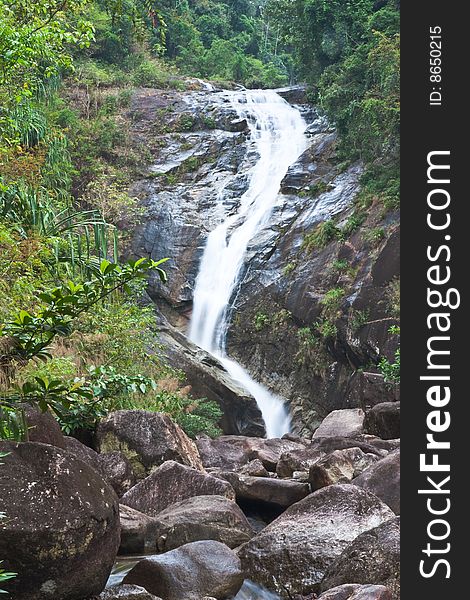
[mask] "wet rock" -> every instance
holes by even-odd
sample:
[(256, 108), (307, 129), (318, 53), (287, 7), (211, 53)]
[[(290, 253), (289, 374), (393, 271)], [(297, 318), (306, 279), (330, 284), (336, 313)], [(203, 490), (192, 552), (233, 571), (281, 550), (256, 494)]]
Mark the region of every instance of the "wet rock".
[(206, 468), (218, 468), (231, 471), (237, 471), (252, 460), (259, 460), (268, 471), (274, 472), (281, 455), (286, 452), (304, 449), (305, 444), (287, 439), (265, 439), (242, 436), (222, 436), (215, 439), (202, 437), (196, 441), (202, 461)]
[(120, 546), (119, 550), (120, 554), (137, 554), (145, 552), (147, 550), (155, 551), (155, 545), (157, 524), (155, 519), (132, 508), (125, 505), (121, 504), (119, 508), (120, 512), (121, 534)]
[(354, 480), (354, 484), (373, 493), (377, 496), (385, 503), (398, 515), (400, 514), (400, 450), (396, 450), (367, 469)]
[(99, 423), (96, 435), (98, 447), (101, 453), (119, 451), (123, 453), (131, 464), (134, 472), (140, 480), (147, 475), (156, 467), (168, 460), (173, 460), (197, 469), (203, 469), (197, 448), (192, 440), (185, 434), (183, 430), (166, 415), (142, 410), (122, 410), (111, 413)]
[(309, 481), (313, 490), (337, 483), (349, 483), (356, 477), (366, 469), (377, 462), (380, 458), (375, 454), (365, 453), (357, 447), (341, 450), (337, 450), (320, 459), (310, 467), (309, 476)]
[(253, 501), (274, 504), (283, 507), (288, 507), (309, 495), (310, 491), (310, 486), (306, 483), (301, 483), (296, 481), (262, 477), (257, 477), (247, 476), (232, 472), (221, 472), (216, 475), (223, 478), (229, 482), (235, 491), (237, 501)]
[(382, 585), (389, 589), (393, 600), (399, 600), (400, 596), (400, 519), (397, 517), (361, 534), (348, 545), (327, 570), (322, 585), (322, 589), (326, 590), (345, 583), (373, 584)]
[(306, 594), (319, 592), (321, 580), (328, 568), (353, 539), (362, 533), (393, 517), (393, 512), (374, 495), (362, 490), (360, 494), (355, 491), (361, 489), (351, 485), (332, 485), (316, 492), (287, 509), (284, 513), (239, 550), (243, 568), (249, 578), (282, 595)]
[(65, 448), (64, 436), (57, 421), (50, 412), (42, 412), (35, 408), (27, 404), (22, 404), (21, 407), (24, 413), (28, 429), (28, 441), (49, 444), (61, 448)]
[(173, 461), (167, 461), (152, 472), (149, 476), (132, 488), (122, 497), (121, 502), (125, 505), (151, 516), (156, 516), (162, 511), (173, 504), (195, 496), (208, 495), (217, 495), (224, 496), (231, 500), (235, 500), (235, 492), (229, 483), (213, 476)]
[(156, 543), (158, 552), (167, 552), (188, 543), (203, 540), (213, 540), (221, 542), (232, 548), (238, 547), (253, 537), (254, 533), (244, 514), (235, 503), (225, 497), (213, 495), (197, 496), (172, 505), (158, 514), (157, 520)]
[(185, 373), (187, 382), (191, 387), (192, 394), (196, 397), (204, 397), (216, 402), (220, 407), (223, 413), (220, 425), (224, 433), (264, 437), (266, 432), (263, 417), (254, 397), (236, 383), (217, 359), (190, 342), (187, 338), (172, 328), (167, 327), (160, 333), (160, 340), (165, 347), (165, 352), (171, 364)]
[(306, 86), (298, 85), (296, 86), (291, 86), (277, 89), (276, 92), (284, 99), (291, 104), (308, 104), (307, 94), (307, 90)]
[(235, 119), (230, 122), (228, 126), (228, 130), (234, 132), (242, 132), (247, 130), (248, 128), (248, 124), (246, 120), (247, 119)]
[(117, 585), (109, 588), (100, 594), (97, 600), (161, 600), (161, 599), (148, 592), (143, 587), (132, 585)]
[(387, 402), (376, 405), (367, 412), (364, 421), (364, 430), (368, 433), (379, 437), (386, 440), (400, 438), (400, 402)]
[(159, 556), (148, 558), (138, 563), (128, 574), (124, 579), (124, 583), (140, 585), (155, 595), (161, 596), (163, 600), (199, 600), (205, 596), (210, 596), (220, 600), (231, 598), (237, 593), (243, 582), (243, 575), (241, 568), (240, 561), (234, 552), (222, 543), (215, 541), (200, 541), (185, 545)]
[(345, 584), (331, 589), (325, 592), (318, 597), (318, 600), (392, 600), (392, 596), (390, 592), (386, 587), (378, 585)]
[(359, 435), (363, 432), (364, 413), (361, 409), (344, 409), (331, 412), (322, 422), (313, 435), (313, 439), (324, 437), (351, 437)]
[(7, 511), (7, 519), (0, 521), (0, 556), (5, 557), (2, 567), (20, 574), (15, 578), (1, 586), (17, 600), (80, 600), (100, 593), (104, 588), (116, 556), (120, 539), (118, 501), (113, 490), (95, 470), (65, 450), (47, 444), (1, 442), (0, 451), (9, 453), (2, 460), (3, 464), (0, 469), (0, 505)]

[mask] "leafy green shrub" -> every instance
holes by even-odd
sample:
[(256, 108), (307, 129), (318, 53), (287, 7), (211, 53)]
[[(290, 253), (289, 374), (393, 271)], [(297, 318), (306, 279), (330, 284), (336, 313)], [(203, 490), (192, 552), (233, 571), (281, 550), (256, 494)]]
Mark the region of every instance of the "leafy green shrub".
[(310, 327), (305, 327), (298, 330), (297, 334), (299, 345), (299, 349), (295, 357), (296, 363), (303, 365), (307, 365), (312, 368), (313, 372), (317, 375), (323, 375), (329, 364), (329, 359), (322, 339), (312, 331)]
[(384, 377), (384, 381), (388, 383), (400, 383), (400, 348), (398, 348), (395, 353), (395, 359), (392, 364), (387, 358), (383, 357), (380, 361), (378, 365), (379, 371)]
[(346, 223), (343, 227), (341, 231), (342, 231), (342, 235), (346, 238), (348, 237), (362, 225), (366, 218), (366, 213), (361, 211), (355, 211), (348, 219)]
[(341, 239), (341, 231), (333, 220), (329, 220), (323, 222), (318, 225), (313, 232), (305, 235), (305, 236), (301, 247), (307, 251), (311, 251), (315, 249), (319, 249), (323, 248), (330, 242), (337, 239)]
[(254, 326), (256, 331), (260, 331), (262, 330), (269, 325), (270, 321), (270, 317), (266, 313), (260, 312), (259, 312), (255, 315), (254, 320)]
[(341, 288), (333, 288), (326, 293), (321, 300), (320, 303), (322, 307), (322, 316), (327, 319), (332, 321), (338, 318), (341, 314), (341, 307), (345, 294), (345, 290)]
[(374, 246), (379, 245), (381, 241), (385, 238), (385, 231), (383, 227), (377, 227), (369, 230), (364, 233), (364, 240)]
[(352, 330), (355, 333), (369, 321), (370, 317), (370, 312), (367, 308), (363, 310), (355, 310), (351, 312), (350, 318), (350, 322)]
[(388, 308), (390, 311), (390, 316), (399, 319), (400, 317), (400, 302), (401, 298), (400, 293), (400, 277), (395, 278), (388, 284), (385, 295)]

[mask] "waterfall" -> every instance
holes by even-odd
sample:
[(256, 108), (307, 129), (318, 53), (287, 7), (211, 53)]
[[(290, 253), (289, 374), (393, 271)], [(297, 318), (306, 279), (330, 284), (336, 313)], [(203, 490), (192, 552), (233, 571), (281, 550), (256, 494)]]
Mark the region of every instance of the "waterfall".
[(189, 336), (192, 341), (218, 358), (233, 378), (255, 397), (266, 424), (268, 437), (278, 437), (289, 431), (290, 419), (283, 400), (254, 380), (241, 365), (227, 356), (226, 343), (232, 301), (240, 282), (250, 241), (267, 225), (278, 195), (281, 182), (291, 164), (295, 162), (307, 146), (305, 134), (306, 124), (298, 110), (290, 105), (272, 90), (245, 91), (230, 94), (233, 107), (240, 118), (247, 120), (258, 157), (250, 170), (248, 190), (241, 196), (237, 214), (226, 215), (222, 222), (209, 234), (195, 284), (193, 313), (190, 325)]

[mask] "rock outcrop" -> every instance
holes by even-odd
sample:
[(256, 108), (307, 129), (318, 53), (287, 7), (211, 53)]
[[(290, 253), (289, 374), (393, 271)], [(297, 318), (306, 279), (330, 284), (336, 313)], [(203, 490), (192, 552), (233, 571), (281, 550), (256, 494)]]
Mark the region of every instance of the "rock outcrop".
[(254, 398), (244, 389), (232, 379), (222, 364), (214, 357), (195, 345), (173, 327), (166, 325), (161, 328), (160, 335), (160, 341), (165, 347), (165, 353), (169, 363), (175, 367), (185, 372), (187, 382), (191, 387), (192, 394), (196, 397), (203, 397), (216, 402), (220, 407), (223, 414), (220, 424), (222, 431), (227, 434), (262, 437), (266, 434), (265, 426), (260, 410)]

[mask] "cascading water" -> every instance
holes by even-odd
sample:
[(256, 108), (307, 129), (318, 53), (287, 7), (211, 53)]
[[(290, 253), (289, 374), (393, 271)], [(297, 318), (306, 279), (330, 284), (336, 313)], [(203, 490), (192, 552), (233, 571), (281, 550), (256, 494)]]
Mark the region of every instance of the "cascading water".
[(248, 188), (241, 198), (237, 213), (229, 215), (209, 234), (195, 285), (193, 314), (190, 325), (189, 337), (192, 341), (218, 358), (232, 377), (254, 396), (265, 420), (268, 437), (278, 437), (289, 431), (290, 419), (283, 400), (254, 380), (241, 365), (226, 355), (226, 343), (231, 307), (230, 303), (240, 282), (247, 251), (251, 240), (266, 226), (275, 205), (281, 182), (289, 167), (307, 147), (305, 132), (306, 124), (299, 111), (290, 105), (272, 90), (233, 92), (231, 99), (234, 108), (241, 119), (246, 119), (250, 127), (251, 137), (259, 157), (250, 171)]

